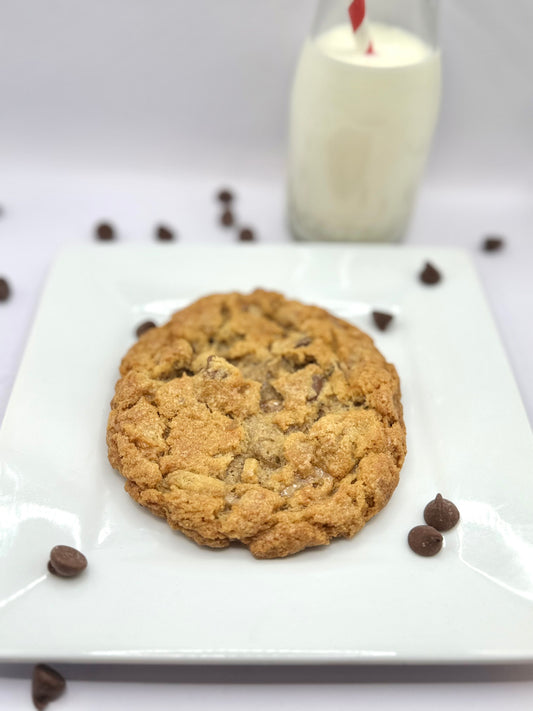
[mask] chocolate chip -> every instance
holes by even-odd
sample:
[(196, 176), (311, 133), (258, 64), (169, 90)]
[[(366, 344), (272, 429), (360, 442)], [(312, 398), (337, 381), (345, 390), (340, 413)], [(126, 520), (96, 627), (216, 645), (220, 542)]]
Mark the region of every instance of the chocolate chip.
[(298, 348), (307, 346), (311, 344), (312, 340), (310, 337), (303, 337), (295, 344), (295, 348)]
[(156, 236), (158, 240), (163, 241), (171, 241), (175, 239), (175, 235), (173, 231), (163, 225), (159, 225), (156, 230)]
[(69, 546), (61, 545), (57, 545), (51, 550), (50, 557), (50, 564), (53, 568), (56, 575), (63, 577), (73, 577), (81, 573), (87, 566), (87, 559), (81, 552)]
[(428, 525), (433, 527), (439, 531), (447, 531), (454, 527), (459, 520), (460, 516), (458, 509), (452, 502), (442, 497), (439, 492), (434, 500), (428, 503), (424, 510), (424, 519)]
[(374, 311), (373, 310), (372, 315), (375, 324), (379, 330), (384, 331), (386, 330), (393, 318), (393, 315), (384, 312)]
[(99, 240), (104, 241), (109, 241), (115, 239), (115, 233), (114, 229), (112, 225), (104, 222), (97, 225), (95, 229), (96, 235)]
[(153, 328), (157, 326), (156, 325), (153, 321), (147, 321), (142, 323), (137, 327), (136, 332), (137, 337), (140, 338), (144, 333)]
[(32, 697), (35, 707), (40, 710), (44, 709), (48, 704), (61, 696), (65, 690), (66, 684), (65, 680), (61, 674), (51, 667), (45, 664), (39, 664), (34, 667), (32, 679)]
[(220, 220), (221, 224), (224, 226), (229, 227), (233, 226), (234, 222), (234, 217), (232, 212), (228, 209), (226, 209), (222, 214)]
[(494, 236), (490, 236), (485, 238), (482, 244), (482, 249), (487, 252), (501, 251), (505, 247), (505, 242), (502, 237)]
[(311, 386), (315, 394), (308, 398), (310, 400), (315, 400), (320, 393), (323, 387), (325, 379), (322, 375), (313, 374), (312, 379)]
[(443, 536), (436, 529), (431, 526), (425, 525), (419, 525), (411, 529), (408, 535), (408, 543), (411, 549), (417, 554), (425, 557), (429, 557), (435, 555), (441, 550), (443, 542)]
[(0, 278), (0, 301), (7, 301), (11, 294), (11, 290), (8, 281), (4, 278)]
[(428, 285), (433, 285), (441, 281), (441, 275), (439, 271), (430, 263), (426, 261), (425, 267), (419, 275), (420, 280), (424, 283)]
[(255, 239), (255, 235), (252, 229), (248, 228), (242, 228), (239, 232), (239, 240), (242, 241), (254, 241)]
[(232, 192), (228, 189), (223, 189), (218, 192), (217, 197), (218, 200), (223, 203), (231, 203), (234, 198), (234, 196)]

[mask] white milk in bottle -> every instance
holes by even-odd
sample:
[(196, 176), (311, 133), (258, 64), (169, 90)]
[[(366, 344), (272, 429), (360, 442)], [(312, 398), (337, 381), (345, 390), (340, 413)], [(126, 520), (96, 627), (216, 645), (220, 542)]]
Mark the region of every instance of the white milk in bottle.
[(397, 241), (405, 234), (416, 191), (428, 154), (437, 118), (440, 101), (440, 52), (415, 35), (400, 27), (374, 22), (367, 24), (375, 53), (368, 54), (357, 52), (352, 28), (348, 21), (307, 40), (301, 55), (294, 82), (291, 100), (289, 162), (289, 216), (292, 232), (297, 239), (351, 241)]

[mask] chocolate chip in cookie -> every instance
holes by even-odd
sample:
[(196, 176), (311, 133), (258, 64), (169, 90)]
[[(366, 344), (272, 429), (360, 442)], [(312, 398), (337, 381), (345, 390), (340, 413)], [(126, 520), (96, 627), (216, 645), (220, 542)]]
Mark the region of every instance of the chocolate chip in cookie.
[(425, 284), (430, 285), (434, 285), (440, 282), (442, 278), (442, 276), (435, 266), (428, 262), (425, 263), (424, 269), (420, 272), (419, 276), (420, 280)]

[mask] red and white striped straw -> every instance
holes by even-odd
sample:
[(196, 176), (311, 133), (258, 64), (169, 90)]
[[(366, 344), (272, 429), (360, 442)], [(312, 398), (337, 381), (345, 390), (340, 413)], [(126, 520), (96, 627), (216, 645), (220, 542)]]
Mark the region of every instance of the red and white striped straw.
[(348, 11), (354, 34), (356, 36), (358, 45), (361, 46), (366, 54), (373, 54), (374, 50), (368, 29), (368, 24), (365, 20), (366, 9), (365, 0), (353, 0), (349, 6)]

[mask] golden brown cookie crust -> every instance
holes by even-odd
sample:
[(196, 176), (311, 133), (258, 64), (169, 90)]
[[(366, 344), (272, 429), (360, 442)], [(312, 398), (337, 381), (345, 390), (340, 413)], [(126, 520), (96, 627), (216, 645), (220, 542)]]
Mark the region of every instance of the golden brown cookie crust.
[(124, 357), (111, 406), (107, 434), (109, 461), (128, 480), (125, 489), (132, 497), (199, 544), (220, 548), (241, 540), (257, 558), (284, 557), (311, 546), (328, 544), (334, 537), (351, 537), (386, 505), (397, 485), (406, 450), (399, 381), (395, 368), (388, 364), (365, 333), (319, 308), (288, 300), (278, 293), (257, 290), (248, 295), (236, 293), (206, 296), (173, 315), (166, 325), (147, 331)]

